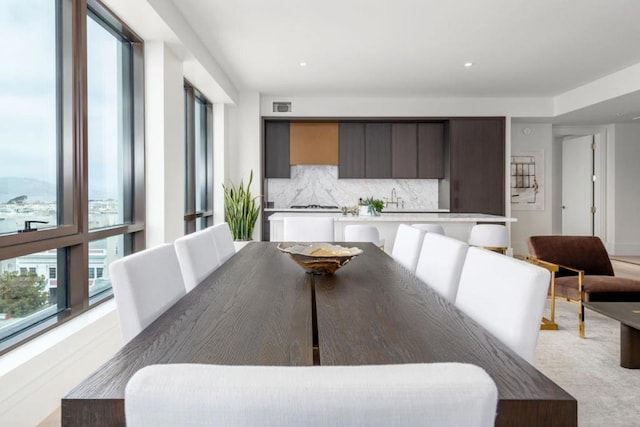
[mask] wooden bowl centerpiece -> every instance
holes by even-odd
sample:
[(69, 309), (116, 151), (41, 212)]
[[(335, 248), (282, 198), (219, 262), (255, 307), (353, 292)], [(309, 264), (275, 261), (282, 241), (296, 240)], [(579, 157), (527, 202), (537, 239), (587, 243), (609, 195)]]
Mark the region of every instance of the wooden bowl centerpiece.
[(287, 254), (308, 273), (312, 274), (323, 275), (332, 274), (346, 264), (353, 258), (363, 252), (361, 249), (354, 247), (348, 248), (328, 243), (304, 243), (282, 242), (276, 247), (282, 252)]

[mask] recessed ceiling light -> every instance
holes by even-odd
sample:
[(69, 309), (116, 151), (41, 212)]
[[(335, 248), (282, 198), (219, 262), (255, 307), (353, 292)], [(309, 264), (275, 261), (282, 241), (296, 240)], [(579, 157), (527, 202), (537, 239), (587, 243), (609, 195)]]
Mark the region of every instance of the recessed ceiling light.
[(472, 62), (468, 61), (470, 62), (466, 62), (463, 64), (465, 65), (463, 66), (468, 68), (473, 66), (474, 65), (473, 62)]
[(632, 120), (640, 120), (640, 116), (636, 116), (638, 117), (633, 117)]
[(300, 67), (307, 67), (308, 63), (305, 61), (301, 61), (299, 64)]

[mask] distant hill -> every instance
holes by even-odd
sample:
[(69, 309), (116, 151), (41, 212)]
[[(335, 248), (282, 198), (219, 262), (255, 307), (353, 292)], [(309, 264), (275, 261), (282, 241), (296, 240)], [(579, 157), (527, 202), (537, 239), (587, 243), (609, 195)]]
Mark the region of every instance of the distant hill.
[(6, 203), (21, 196), (26, 195), (26, 203), (35, 201), (48, 202), (54, 202), (56, 199), (56, 189), (55, 184), (40, 180), (27, 178), (9, 177), (0, 177), (0, 203)]

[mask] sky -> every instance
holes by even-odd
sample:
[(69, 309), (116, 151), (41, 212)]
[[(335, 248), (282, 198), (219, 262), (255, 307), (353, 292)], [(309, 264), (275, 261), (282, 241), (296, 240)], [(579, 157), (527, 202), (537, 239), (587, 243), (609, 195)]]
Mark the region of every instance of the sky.
[[(4, 61), (0, 67), (0, 177), (19, 177), (32, 178), (54, 183), (56, 178), (55, 33), (55, 0), (0, 0), (0, 38), (3, 42), (3, 56), (14, 60)], [(88, 24), (88, 63), (89, 72), (88, 85), (89, 109), (88, 113), (89, 151), (89, 191), (99, 197), (115, 197), (119, 194), (114, 187), (118, 182), (118, 143), (117, 93), (118, 81), (116, 72), (119, 56), (118, 41), (90, 18)]]
[(55, 39), (54, 2), (49, 0), (3, 0), (0, 4), (0, 38), (3, 42), (3, 56), (14, 60), (4, 61), (0, 69), (0, 145), (1, 149), (0, 164), (0, 176), (15, 176), (35, 178), (50, 181), (55, 178)]

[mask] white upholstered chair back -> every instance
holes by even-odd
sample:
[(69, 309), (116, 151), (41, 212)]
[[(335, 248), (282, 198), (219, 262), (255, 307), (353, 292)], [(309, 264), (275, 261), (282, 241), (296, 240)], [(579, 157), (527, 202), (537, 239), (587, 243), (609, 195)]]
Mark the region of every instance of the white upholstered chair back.
[(285, 241), (296, 242), (331, 242), (335, 240), (334, 233), (334, 221), (333, 217), (308, 217), (284, 217), (283, 222), (284, 232), (283, 237)]
[(468, 243), (472, 246), (476, 246), (505, 253), (509, 246), (509, 239), (507, 227), (499, 224), (478, 224), (473, 226), (470, 232)]
[(535, 265), (480, 248), (469, 247), (461, 275), (455, 305), (485, 328), (523, 358), (532, 363), (534, 359), (537, 340), (550, 281), (550, 274), (548, 270)]
[(164, 244), (125, 257), (111, 263), (109, 268), (112, 285), (117, 307), (118, 316), (124, 342), (128, 342), (183, 296), (186, 294), (185, 286), (175, 250), (173, 244)]
[(444, 229), (442, 225), (436, 224), (428, 224), (418, 223), (416, 224), (412, 224), (412, 226), (425, 231), (426, 232), (430, 233), (434, 233), (442, 235), (445, 235)]
[(194, 288), (205, 278), (220, 266), (220, 262), (213, 235), (210, 230), (204, 229), (178, 238), (174, 243), (187, 293)]
[(450, 302), (455, 302), (460, 277), (467, 252), (468, 246), (465, 242), (438, 234), (427, 232), (424, 238), (416, 269), (415, 275), (436, 291)]
[(395, 426), (486, 427), (494, 425), (497, 405), (497, 387), (485, 371), (474, 365), (454, 363), (435, 363), (431, 364), (404, 364), (390, 365), (302, 367), (203, 365), (188, 364), (174, 365), (154, 365), (143, 368), (130, 379), (125, 392), (125, 412), (127, 427), (199, 426), (210, 425), (230, 427), (260, 425), (295, 426)]
[(426, 232), (406, 224), (400, 224), (397, 230), (391, 256), (414, 274), (416, 267), (423, 240), (425, 233)]
[(215, 244), (220, 262), (221, 265), (236, 253), (232, 235), (228, 223), (224, 222), (208, 228), (213, 235)]
[(349, 242), (371, 242), (380, 247), (384, 245), (384, 240), (381, 240), (380, 238), (378, 229), (374, 226), (364, 225), (346, 225), (344, 228), (344, 241)]

